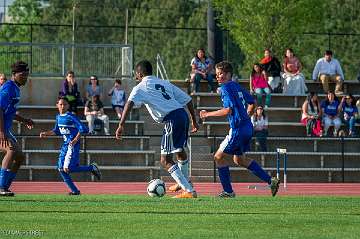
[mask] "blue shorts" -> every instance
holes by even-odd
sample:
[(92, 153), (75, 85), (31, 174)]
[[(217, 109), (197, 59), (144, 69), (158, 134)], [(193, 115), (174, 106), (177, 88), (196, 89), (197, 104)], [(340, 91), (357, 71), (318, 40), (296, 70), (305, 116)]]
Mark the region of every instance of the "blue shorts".
[(58, 169), (62, 170), (65, 164), (69, 166), (68, 167), (70, 170), (71, 168), (79, 166), (80, 145), (78, 142), (75, 146), (74, 146), (72, 146), (68, 144), (64, 144), (61, 148), (60, 150), (60, 154), (58, 160), (58, 166), (57, 164)]
[(237, 128), (234, 128), (230, 129), (229, 133), (220, 145), (219, 150), (227, 154), (234, 155), (239, 155), (239, 156), (246, 152), (250, 150), (250, 144), (253, 133), (253, 127), (250, 121), (247, 123)]
[(175, 153), (183, 151), (187, 144), (189, 125), (189, 120), (188, 115), (184, 108), (180, 108), (171, 112), (165, 117), (163, 121), (165, 125), (163, 132), (162, 140), (161, 145), (161, 155)]

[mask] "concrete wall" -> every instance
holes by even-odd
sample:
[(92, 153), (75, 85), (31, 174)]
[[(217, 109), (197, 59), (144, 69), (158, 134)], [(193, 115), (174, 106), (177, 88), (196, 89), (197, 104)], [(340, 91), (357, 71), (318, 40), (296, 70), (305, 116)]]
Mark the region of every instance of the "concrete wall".
[[(62, 85), (63, 78), (49, 78), (29, 77), (27, 84), (21, 88), (21, 100), (20, 104), (25, 105), (55, 105), (57, 97)], [(111, 98), (107, 94), (113, 85), (115, 79), (111, 78), (99, 78), (99, 83), (102, 88), (102, 97), (101, 99), (104, 105), (111, 105)], [(75, 78), (78, 85), (81, 96), (83, 98), (85, 97), (86, 87), (89, 82), (89, 78)], [(131, 79), (123, 79), (122, 85), (126, 92), (128, 96), (132, 88), (136, 85), (135, 80)]]

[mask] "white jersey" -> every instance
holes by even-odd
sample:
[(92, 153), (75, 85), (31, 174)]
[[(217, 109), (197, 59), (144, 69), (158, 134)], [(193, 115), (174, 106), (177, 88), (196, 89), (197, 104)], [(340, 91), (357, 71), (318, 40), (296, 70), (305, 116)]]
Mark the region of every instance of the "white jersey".
[(144, 103), (155, 122), (162, 123), (165, 116), (172, 111), (177, 109), (182, 108), (191, 101), (191, 97), (183, 91), (168, 81), (160, 79), (154, 76), (145, 76), (142, 80), (138, 85), (134, 87), (127, 101), (132, 101), (135, 107), (139, 107)]

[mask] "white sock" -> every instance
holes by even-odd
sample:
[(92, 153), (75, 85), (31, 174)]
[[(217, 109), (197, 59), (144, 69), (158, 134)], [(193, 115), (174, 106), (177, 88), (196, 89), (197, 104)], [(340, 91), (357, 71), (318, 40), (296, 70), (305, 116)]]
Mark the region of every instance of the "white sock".
[(183, 161), (178, 161), (178, 163), (177, 164), (185, 178), (189, 181), (189, 161), (188, 159)]
[(189, 192), (193, 192), (194, 190), (192, 186), (190, 185), (188, 181), (184, 176), (179, 168), (177, 164), (174, 164), (174, 165), (170, 167), (168, 171), (174, 180), (180, 185), (183, 190)]

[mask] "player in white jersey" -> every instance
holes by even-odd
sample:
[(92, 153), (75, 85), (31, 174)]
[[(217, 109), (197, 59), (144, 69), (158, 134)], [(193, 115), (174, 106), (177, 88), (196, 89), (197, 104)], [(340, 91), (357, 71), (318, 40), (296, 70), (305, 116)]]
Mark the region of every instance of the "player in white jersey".
[[(187, 142), (189, 126), (189, 119), (184, 107), (187, 106), (191, 117), (192, 132), (196, 132), (199, 127), (197, 123), (191, 97), (168, 81), (162, 80), (152, 75), (152, 64), (145, 60), (138, 63), (135, 69), (136, 79), (140, 81), (138, 85), (134, 87), (129, 97), (124, 109), (122, 118), (116, 131), (116, 138), (120, 140), (123, 130), (126, 117), (134, 106), (139, 107), (144, 104), (152, 117), (156, 122), (165, 124), (161, 145), (161, 153), (160, 164), (167, 170), (183, 191), (174, 198), (196, 198), (197, 196), (195, 191), (187, 179), (188, 175), (188, 165), (186, 152), (184, 150)], [(172, 158), (174, 152), (179, 163), (175, 164)]]

